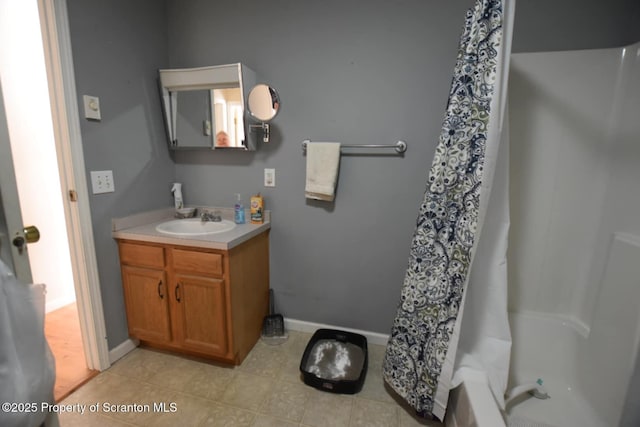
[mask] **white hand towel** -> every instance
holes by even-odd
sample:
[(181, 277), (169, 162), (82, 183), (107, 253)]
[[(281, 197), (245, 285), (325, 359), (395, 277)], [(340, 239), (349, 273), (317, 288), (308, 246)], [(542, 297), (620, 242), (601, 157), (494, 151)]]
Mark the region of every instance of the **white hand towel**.
[(335, 196), (335, 188), (338, 175), (340, 156), (340, 148), (341, 144), (336, 142), (308, 142), (306, 150), (307, 161), (306, 166), (306, 180), (305, 193), (307, 198), (311, 199), (327, 201), (333, 201)]

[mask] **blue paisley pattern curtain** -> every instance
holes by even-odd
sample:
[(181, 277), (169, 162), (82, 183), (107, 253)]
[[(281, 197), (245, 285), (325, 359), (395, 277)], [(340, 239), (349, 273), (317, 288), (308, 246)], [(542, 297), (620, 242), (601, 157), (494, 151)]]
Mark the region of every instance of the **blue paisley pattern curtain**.
[(501, 39), (503, 16), (502, 0), (477, 0), (475, 6), (467, 12), (442, 130), (428, 178), (427, 187), (420, 209), (410, 251), (409, 261), (402, 289), (400, 302), (385, 355), (383, 373), (386, 382), (419, 413), (426, 417), (433, 414), (434, 398), (453, 332), (471, 265), (479, 211), (485, 149)]

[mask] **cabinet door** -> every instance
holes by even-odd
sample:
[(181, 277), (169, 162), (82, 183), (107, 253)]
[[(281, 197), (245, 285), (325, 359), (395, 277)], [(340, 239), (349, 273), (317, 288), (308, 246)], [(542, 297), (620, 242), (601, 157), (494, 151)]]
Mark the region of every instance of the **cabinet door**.
[(129, 331), (130, 335), (138, 339), (156, 342), (169, 342), (171, 338), (171, 327), (170, 323), (167, 284), (164, 271), (130, 266), (122, 266), (123, 283)]
[(177, 281), (174, 293), (178, 316), (181, 324), (179, 328), (182, 334), (181, 343), (184, 348), (221, 356), (225, 356), (229, 348), (227, 334), (225, 280), (189, 275), (179, 274), (175, 276)]

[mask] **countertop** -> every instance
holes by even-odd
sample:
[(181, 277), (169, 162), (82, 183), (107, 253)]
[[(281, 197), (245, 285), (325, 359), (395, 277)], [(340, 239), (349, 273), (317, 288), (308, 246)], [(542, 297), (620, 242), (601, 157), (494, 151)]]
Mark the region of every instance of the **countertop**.
[[(235, 228), (229, 231), (220, 233), (196, 236), (176, 236), (158, 232), (155, 227), (160, 223), (176, 219), (174, 216), (175, 212), (173, 208), (169, 208), (136, 214), (121, 218), (112, 219), (112, 237), (116, 239), (123, 239), (165, 244), (189, 246), (213, 249), (228, 250), (240, 244), (265, 231), (270, 229), (270, 211), (266, 210), (264, 224), (251, 224), (249, 220), (249, 210), (245, 209), (246, 224), (237, 224)], [(210, 212), (218, 211), (222, 214), (222, 218), (233, 221), (233, 208), (205, 207), (197, 207), (199, 213), (203, 208)]]

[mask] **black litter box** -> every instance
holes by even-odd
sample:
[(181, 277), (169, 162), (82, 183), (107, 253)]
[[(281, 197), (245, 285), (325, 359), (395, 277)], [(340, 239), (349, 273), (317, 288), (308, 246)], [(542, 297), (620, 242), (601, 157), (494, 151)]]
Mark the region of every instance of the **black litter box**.
[(345, 394), (353, 394), (360, 391), (364, 383), (368, 365), (367, 339), (362, 335), (344, 331), (329, 329), (318, 329), (312, 337), (306, 347), (300, 364), (300, 368), (305, 384), (329, 392)]

